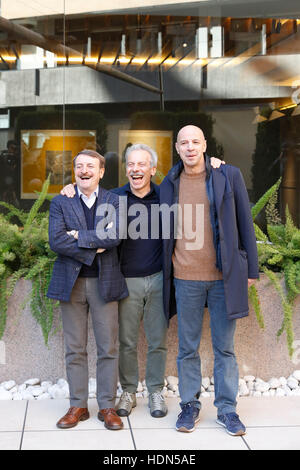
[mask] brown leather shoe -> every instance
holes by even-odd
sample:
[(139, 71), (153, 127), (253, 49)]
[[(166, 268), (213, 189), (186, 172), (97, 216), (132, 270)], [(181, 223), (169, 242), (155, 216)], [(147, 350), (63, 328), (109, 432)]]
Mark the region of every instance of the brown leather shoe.
[(88, 419), (89, 417), (89, 413), (87, 408), (70, 407), (67, 413), (58, 421), (56, 425), (58, 428), (65, 429), (71, 428), (77, 425), (79, 421), (83, 421)]
[(123, 423), (119, 416), (117, 414), (114, 408), (108, 408), (107, 409), (103, 409), (99, 410), (98, 415), (98, 419), (103, 422), (104, 420), (104, 425), (107, 429), (112, 430), (119, 430), (123, 428)]

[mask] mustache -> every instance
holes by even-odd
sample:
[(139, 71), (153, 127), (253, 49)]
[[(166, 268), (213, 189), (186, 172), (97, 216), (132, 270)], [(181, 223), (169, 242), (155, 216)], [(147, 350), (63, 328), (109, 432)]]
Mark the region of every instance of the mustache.
[(129, 172), (129, 176), (139, 176), (143, 177), (145, 175), (141, 172), (137, 172), (131, 171)]

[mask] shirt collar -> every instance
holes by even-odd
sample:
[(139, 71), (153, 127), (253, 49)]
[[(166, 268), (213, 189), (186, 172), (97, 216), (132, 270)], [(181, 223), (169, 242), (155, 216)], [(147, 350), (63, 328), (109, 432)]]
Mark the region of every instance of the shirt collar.
[(87, 196), (83, 193), (82, 193), (78, 187), (77, 185), (78, 195), (80, 199), (81, 196), (83, 200), (88, 200), (93, 198), (98, 197), (99, 190), (99, 186), (97, 186), (97, 188), (95, 190), (89, 197)]

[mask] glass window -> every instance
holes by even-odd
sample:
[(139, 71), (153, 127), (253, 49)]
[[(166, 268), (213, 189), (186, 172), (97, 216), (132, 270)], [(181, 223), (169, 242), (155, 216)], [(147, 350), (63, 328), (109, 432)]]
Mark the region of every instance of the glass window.
[(300, 224), (300, 73), (300, 9), (296, 1), (238, 1), (174, 2), (170, 6), (163, 1), (159, 4), (128, 7), (120, 2), (120, 9), (114, 6), (109, 13), (88, 8), (93, 2), (87, 1), (81, 11), (64, 9), (64, 1), (51, 2), (51, 7), (44, 2), (18, 2), (18, 10), (7, 2), (2, 2), (0, 58), (0, 199), (27, 209), (32, 204), (46, 177), (51, 172), (51, 194), (55, 194), (73, 178), (71, 160), (81, 148), (92, 148), (101, 152), (107, 161), (103, 185), (108, 189), (125, 183), (124, 166), (124, 152), (130, 143), (143, 142), (157, 149), (159, 160), (156, 182), (160, 182), (177, 158), (174, 144), (179, 127), (189, 123), (201, 126), (207, 138), (209, 155), (222, 157), (225, 161), (241, 168), (252, 204), (281, 176), (280, 206), (282, 214), (287, 203), (295, 222)]

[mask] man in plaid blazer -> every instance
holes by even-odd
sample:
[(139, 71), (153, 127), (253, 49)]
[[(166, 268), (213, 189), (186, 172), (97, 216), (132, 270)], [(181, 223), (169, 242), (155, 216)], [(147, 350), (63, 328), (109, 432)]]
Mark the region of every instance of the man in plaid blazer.
[(52, 199), (50, 208), (49, 229), (50, 248), (58, 254), (53, 270), (52, 277), (47, 295), (60, 301), (66, 350), (66, 364), (67, 376), (70, 389), (70, 410), (58, 421), (57, 426), (62, 429), (73, 427), (80, 421), (90, 418), (87, 406), (88, 393), (87, 333), (88, 313), (90, 311), (97, 347), (97, 399), (99, 407), (98, 419), (103, 421), (106, 428), (114, 430), (123, 428), (123, 423), (114, 410), (114, 405), (118, 376), (118, 300), (129, 296), (125, 280), (120, 270), (117, 247), (120, 242), (119, 227), (119, 200), (118, 196), (100, 187), (99, 182), (104, 175), (105, 158), (93, 150), (83, 150), (74, 159), (74, 172), (77, 185), (75, 197), (70, 199), (59, 195)]

